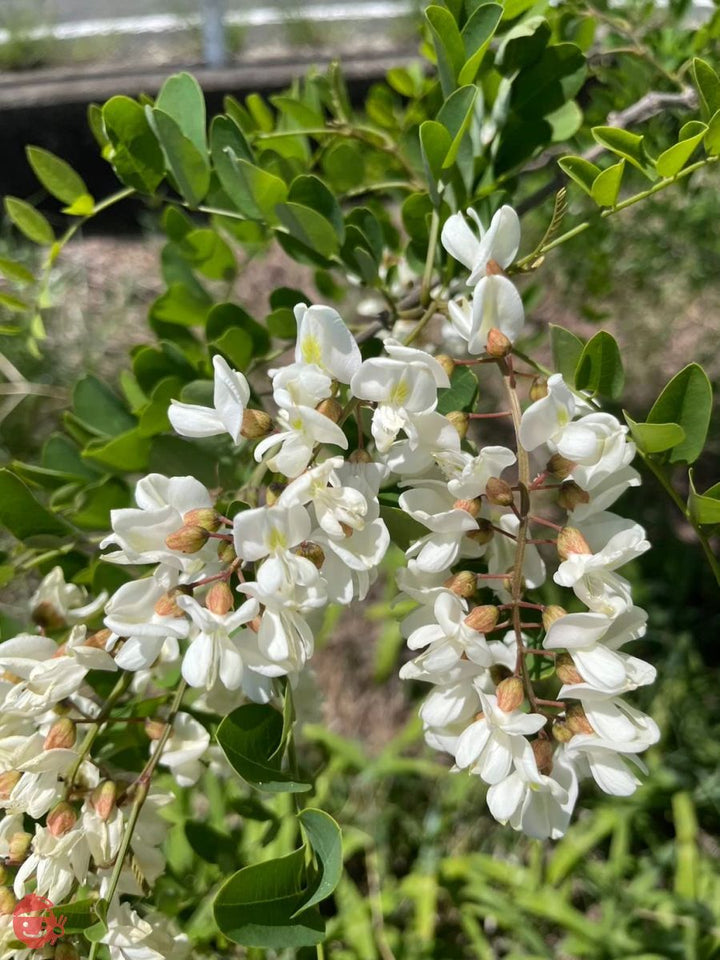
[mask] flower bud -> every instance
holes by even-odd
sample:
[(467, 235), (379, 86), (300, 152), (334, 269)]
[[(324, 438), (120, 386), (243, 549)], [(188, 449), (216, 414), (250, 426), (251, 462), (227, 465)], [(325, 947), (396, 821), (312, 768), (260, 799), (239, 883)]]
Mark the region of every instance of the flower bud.
[(568, 527), (564, 527), (559, 533), (557, 538), (556, 545), (559, 557), (563, 560), (567, 560), (570, 555), (577, 554), (591, 555), (592, 552), (583, 535), (576, 528)]
[(218, 559), (225, 564), (232, 564), (237, 558), (233, 543), (222, 540), (219, 543), (217, 553)]
[(584, 679), (577, 669), (569, 653), (565, 652), (559, 654), (555, 659), (555, 670), (558, 677), (564, 684), (574, 684), (584, 682)]
[(166, 537), (165, 542), (166, 546), (170, 549), (185, 554), (190, 554), (198, 552), (205, 544), (209, 537), (209, 533), (205, 528), (198, 526), (186, 525)]
[(271, 417), (263, 411), (257, 410), (244, 410), (241, 428), (241, 434), (244, 438), (252, 440), (261, 438), (269, 434), (272, 430), (273, 426)]
[(469, 531), (465, 535), (474, 542), (480, 545), (485, 545), (493, 539), (495, 534), (491, 521), (485, 518), (477, 517), (477, 522), (478, 526), (476, 530)]
[(219, 514), (212, 508), (197, 508), (186, 512), (183, 516), (183, 523), (187, 526), (198, 526), (210, 532), (216, 532), (222, 524)]
[(11, 875), (7, 869), (0, 863), (0, 885), (4, 885), (9, 880)]
[(533, 379), (529, 392), (529, 397), (532, 402), (535, 402), (547, 396), (548, 394), (547, 380), (543, 377), (538, 376)]
[(274, 505), (277, 501), (287, 485), (285, 483), (277, 482), (273, 482), (268, 485), (266, 489), (265, 504), (269, 507)]
[(562, 607), (558, 605), (550, 605), (545, 607), (542, 614), (542, 624), (546, 632), (549, 630), (552, 624), (567, 614), (567, 611)]
[(532, 741), (531, 745), (537, 766), (539, 772), (544, 775), (550, 775), (552, 771), (553, 765), (552, 758), (554, 750), (552, 742), (548, 739), (544, 737)]
[(57, 944), (54, 951), (53, 960), (80, 960), (80, 955), (77, 949), (72, 944), (63, 941)]
[(322, 401), (315, 407), (316, 411), (322, 414), (336, 424), (339, 422), (343, 412), (343, 407), (335, 398), (330, 398)]
[(510, 486), (507, 482), (496, 477), (490, 477), (487, 482), (485, 494), (489, 502), (496, 505), (505, 506), (511, 506), (514, 502), (514, 497), (513, 492)]
[(563, 720), (555, 720), (551, 728), (551, 732), (554, 740), (559, 743), (566, 743), (570, 741), (574, 735), (568, 724)]
[(373, 461), (371, 454), (363, 448), (359, 448), (351, 452), (347, 460), (352, 463), (366, 464), (374, 462)]
[(548, 461), (545, 468), (547, 473), (555, 479), (564, 480), (572, 472), (576, 465), (575, 463), (565, 458), (558, 454), (554, 454)]
[(458, 596), (465, 598), (471, 597), (476, 592), (477, 584), (477, 579), (476, 574), (470, 571), (462, 571), (453, 574), (444, 581), (443, 586)]
[(462, 411), (451, 411), (445, 415), (447, 420), (454, 426), (461, 440), (464, 439), (467, 434), (470, 420), (468, 414)]
[(567, 511), (571, 512), (579, 505), (588, 503), (590, 499), (589, 493), (581, 488), (578, 484), (571, 480), (567, 480), (562, 483), (558, 496), (558, 504)]
[(164, 722), (158, 720), (147, 718), (144, 725), (145, 732), (149, 739), (155, 741), (159, 740), (163, 735), (166, 725)]
[(439, 354), (435, 356), (435, 360), (440, 364), (442, 368), (449, 378), (452, 376), (455, 368), (455, 362), (452, 357), (446, 354)]
[(112, 635), (111, 631), (105, 628), (95, 632), (86, 638), (85, 645), (97, 649), (106, 650), (108, 641)]
[(453, 508), (466, 511), (475, 519), (478, 515), (482, 506), (481, 500), (478, 497), (473, 499), (462, 499), (456, 500), (453, 504)]
[(506, 276), (500, 264), (494, 259), (490, 259), (487, 263), (486, 268), (486, 275), (488, 276), (495, 275)]
[(42, 601), (32, 610), (32, 618), (34, 623), (48, 631), (55, 631), (65, 626), (65, 619), (49, 601)]
[(76, 739), (76, 728), (74, 722), (68, 718), (63, 718), (56, 721), (52, 726), (45, 738), (43, 746), (44, 751), (55, 749), (70, 749), (75, 745)]
[(50, 812), (47, 817), (46, 825), (50, 833), (56, 838), (62, 837), (70, 831), (74, 827), (77, 822), (77, 814), (73, 807), (65, 801), (60, 801)]
[(586, 715), (584, 709), (580, 703), (572, 703), (566, 710), (566, 722), (569, 729), (575, 734), (594, 734), (595, 732)]
[(502, 664), (494, 664), (489, 668), (490, 678), (497, 687), (503, 680), (512, 676), (511, 670), (506, 666)]
[(520, 707), (524, 700), (524, 690), (523, 683), (520, 677), (512, 676), (501, 681), (496, 689), (497, 703), (498, 708), (504, 712), (509, 713)]
[(255, 633), (259, 633), (262, 621), (261, 615), (258, 615), (248, 622), (247, 626)]
[(499, 358), (507, 356), (512, 350), (512, 344), (508, 337), (497, 328), (491, 328), (488, 334), (486, 349), (487, 354), (492, 357)]
[(177, 618), (184, 616), (183, 612), (176, 601), (177, 591), (173, 590), (165, 593), (159, 598), (154, 607), (154, 612), (159, 616), (171, 616)]
[(0, 916), (8, 916), (12, 914), (17, 904), (17, 900), (12, 890), (6, 886), (2, 886), (0, 889)]
[(472, 629), (484, 634), (491, 632), (495, 627), (499, 618), (499, 611), (497, 607), (492, 605), (483, 605), (474, 607), (464, 619), (464, 623)]
[(18, 783), (22, 776), (21, 772), (14, 770), (10, 770), (0, 774), (0, 800), (7, 800), (16, 784)]
[(320, 545), (311, 541), (303, 541), (298, 547), (296, 551), (297, 555), (310, 560), (319, 571), (325, 562), (325, 553)]
[(32, 834), (25, 832), (16, 832), (10, 839), (8, 849), (10, 860), (13, 864), (20, 863), (24, 861), (30, 849), (32, 841)]
[(112, 780), (105, 780), (98, 785), (93, 791), (90, 797), (90, 802), (92, 807), (102, 821), (106, 822), (112, 814), (115, 808), (117, 797), (117, 786)]
[[(515, 580), (514, 572), (510, 569), (502, 582), (502, 586), (505, 591), (512, 593)], [(521, 595), (525, 593), (527, 588), (525, 578), (520, 575), (519, 582), (519, 591)]]
[(232, 591), (227, 582), (219, 581), (212, 585), (205, 598), (205, 606), (211, 612), (219, 616), (224, 616), (232, 610), (234, 606), (234, 596)]

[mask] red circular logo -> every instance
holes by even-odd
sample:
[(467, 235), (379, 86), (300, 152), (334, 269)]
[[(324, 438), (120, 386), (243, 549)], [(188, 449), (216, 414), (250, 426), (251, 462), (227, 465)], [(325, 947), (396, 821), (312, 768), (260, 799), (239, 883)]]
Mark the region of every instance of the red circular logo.
[(36, 894), (28, 894), (20, 900), (13, 911), (13, 930), (19, 941), (31, 948), (38, 948), (48, 944), (52, 945), (63, 936), (66, 917), (62, 916), (58, 917), (54, 914), (54, 904), (49, 900)]

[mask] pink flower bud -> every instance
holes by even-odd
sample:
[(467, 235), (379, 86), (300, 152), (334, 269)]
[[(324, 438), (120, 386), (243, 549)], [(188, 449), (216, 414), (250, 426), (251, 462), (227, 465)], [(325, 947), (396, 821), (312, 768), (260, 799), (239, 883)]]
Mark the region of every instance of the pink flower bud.
[(53, 724), (44, 741), (43, 750), (62, 749), (70, 749), (75, 745), (76, 739), (76, 730), (75, 723), (68, 718), (61, 718)]
[(92, 807), (102, 821), (106, 822), (112, 814), (115, 808), (117, 796), (117, 786), (113, 781), (107, 780), (100, 783), (93, 791), (91, 795), (90, 800)]
[(486, 349), (489, 356), (497, 358), (502, 358), (508, 355), (512, 350), (512, 343), (504, 333), (497, 328), (492, 328), (488, 334)]
[(222, 581), (213, 584), (207, 594), (205, 600), (205, 606), (214, 614), (220, 616), (224, 616), (232, 610), (234, 606), (234, 595), (227, 583)]
[(559, 605), (548, 605), (544, 610), (542, 614), (542, 622), (545, 632), (549, 630), (552, 624), (567, 614), (567, 611)]
[(591, 555), (592, 552), (587, 542), (581, 532), (575, 528), (571, 527), (564, 527), (559, 533), (557, 538), (556, 545), (559, 557), (563, 560), (567, 560), (572, 554)]
[(490, 477), (487, 482), (485, 494), (490, 503), (502, 506), (511, 506), (514, 502), (514, 497), (513, 492), (509, 484), (505, 481), (496, 477)]
[(520, 677), (511, 676), (501, 682), (496, 688), (497, 706), (504, 712), (509, 713), (517, 709), (524, 702), (524, 692), (523, 683)]
[(461, 571), (452, 575), (444, 581), (443, 586), (458, 596), (465, 598), (471, 597), (476, 591), (477, 583), (477, 579), (476, 575), (470, 571)]
[(272, 418), (265, 412), (258, 410), (246, 410), (243, 415), (241, 431), (242, 436), (247, 439), (259, 439), (269, 434), (272, 429)]
[(205, 528), (198, 526), (186, 525), (166, 537), (165, 542), (166, 546), (171, 550), (186, 554), (192, 554), (198, 552), (205, 544), (209, 537), (209, 533)]
[(482, 605), (476, 607), (465, 617), (464, 622), (470, 628), (484, 634), (491, 632), (495, 627), (499, 618), (499, 611), (497, 607), (492, 605)]
[(531, 745), (539, 773), (546, 775), (550, 775), (552, 771), (553, 765), (552, 759), (554, 750), (552, 742), (548, 739), (543, 737), (532, 741)]
[(212, 508), (197, 508), (186, 512), (183, 516), (183, 523), (187, 526), (198, 526), (210, 532), (216, 532), (220, 527), (222, 523), (219, 514)]
[(32, 840), (31, 834), (24, 832), (18, 832), (11, 837), (8, 846), (10, 861), (14, 864), (20, 863), (24, 861), (29, 851)]
[(12, 890), (6, 886), (2, 886), (0, 889), (0, 916), (8, 916), (12, 914), (17, 904), (17, 900)]
[(77, 815), (73, 807), (65, 801), (61, 801), (48, 813), (46, 824), (49, 831), (54, 837), (59, 838), (70, 832), (77, 822)]
[(0, 800), (7, 800), (16, 784), (18, 783), (22, 775), (19, 771), (11, 770), (0, 774)]

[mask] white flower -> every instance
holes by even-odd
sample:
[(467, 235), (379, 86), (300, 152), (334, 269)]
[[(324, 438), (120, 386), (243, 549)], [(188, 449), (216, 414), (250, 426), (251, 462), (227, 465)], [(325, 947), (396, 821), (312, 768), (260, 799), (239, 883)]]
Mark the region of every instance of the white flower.
[(234, 544), (237, 555), (248, 561), (256, 561), (268, 556), (284, 555), (292, 548), (308, 538), (311, 528), (311, 519), (305, 507), (298, 503), (290, 506), (275, 505), (271, 508), (260, 507), (240, 512), (235, 517), (233, 523), (233, 532)]
[(454, 461), (444, 457), (440, 463), (441, 467), (451, 478), (448, 483), (449, 492), (458, 499), (474, 499), (484, 494), (488, 480), (492, 477), (499, 477), (505, 469), (516, 462), (515, 454), (504, 446), (485, 446), (476, 457), (462, 451)]
[(437, 402), (437, 386), (434, 373), (426, 363), (379, 357), (366, 360), (352, 379), (351, 390), (354, 397), (376, 403), (371, 429), (379, 452), (386, 453), (399, 433), (413, 418), (409, 415), (433, 410)]
[(268, 371), (272, 377), (274, 399), (278, 407), (289, 409), (295, 407), (309, 407), (314, 409), (321, 401), (331, 396), (332, 392), (332, 378), (315, 364), (295, 363), (281, 368)]
[(343, 457), (335, 457), (327, 460), (293, 480), (282, 493), (273, 509), (312, 503), (318, 523), (328, 535), (336, 537), (346, 537), (346, 528), (353, 530), (363, 530), (368, 509), (368, 503), (365, 497), (359, 490), (342, 486), (336, 471), (343, 465)]
[(339, 382), (348, 384), (362, 362), (360, 352), (355, 340), (336, 310), (327, 306), (298, 304), (294, 309), (297, 325), (297, 340), (295, 354), (296, 362), (315, 365)]
[(445, 671), (456, 664), (464, 656), (485, 668), (493, 663), (491, 652), (483, 634), (466, 625), (464, 621), (467, 614), (464, 603), (454, 594), (448, 591), (439, 595), (435, 601), (432, 621), (412, 631), (407, 640), (408, 647), (413, 650), (428, 648), (425, 652), (414, 660), (417, 667), (429, 673)]
[(576, 771), (562, 746), (553, 754), (551, 774), (542, 774), (538, 771), (531, 749), (525, 752), (522, 763), (505, 779), (491, 786), (487, 795), (488, 806), (493, 817), (501, 823), (509, 823), (514, 829), (523, 831), (526, 835), (540, 839), (557, 839), (564, 836), (578, 795), (578, 780)]
[(576, 409), (575, 397), (569, 389), (560, 374), (553, 374), (548, 378), (547, 385), (548, 392), (546, 396), (532, 403), (522, 415), (519, 436), (520, 443), (525, 450), (531, 451), (544, 444), (558, 440), (574, 416)]
[(635, 455), (635, 444), (627, 439), (628, 428), (621, 425), (615, 417), (607, 413), (600, 412), (589, 414), (566, 426), (555, 443), (556, 452), (578, 466), (573, 468), (572, 477), (584, 490), (592, 487), (606, 479), (628, 465)]
[(630, 762), (643, 769), (642, 763), (634, 754), (644, 751), (649, 744), (644, 740), (623, 744), (621, 748), (616, 743), (592, 734), (576, 734), (566, 745), (567, 756), (582, 770), (582, 766), (586, 766), (588, 771), (603, 792), (616, 796), (630, 796), (641, 782), (627, 763)]
[(483, 549), (467, 538), (466, 534), (479, 528), (477, 522), (468, 511), (454, 507), (455, 498), (448, 492), (445, 483), (426, 481), (427, 485), (406, 491), (399, 498), (399, 506), (413, 518), (430, 530), (430, 534), (415, 541), (405, 554), (409, 557), (415, 557), (419, 569), (428, 572), (434, 572), (452, 566), (460, 556), (480, 556)]
[(477, 690), (482, 706), (482, 717), (477, 719), (464, 730), (458, 739), (455, 750), (455, 762), (460, 769), (469, 768), (471, 773), (477, 774), (488, 784), (498, 783), (508, 775), (513, 765), (529, 747), (526, 736), (540, 731), (547, 721), (541, 714), (525, 714), (518, 709), (506, 712), (499, 707), (496, 695)]
[(81, 818), (82, 828), (86, 836), (92, 858), (97, 866), (105, 866), (112, 863), (119, 850), (124, 831), (124, 817), (120, 808), (114, 807), (108, 818), (101, 817), (87, 799), (82, 810)]
[(436, 462), (442, 465), (446, 458), (453, 461), (468, 455), (461, 452), (459, 435), (454, 425), (444, 416), (433, 410), (414, 414), (403, 427), (408, 439), (395, 440), (383, 457), (383, 461), (392, 472), (404, 476), (414, 476), (424, 474)]
[(445, 370), (438, 360), (424, 350), (408, 346), (391, 337), (387, 337), (383, 342), (383, 347), (390, 358), (406, 363), (418, 364), (424, 366), (433, 379), (437, 388), (450, 388), (450, 380)]
[(280, 450), (266, 460), (271, 469), (288, 477), (296, 477), (303, 472), (312, 458), (315, 446), (322, 443), (338, 446), (347, 450), (348, 442), (342, 429), (329, 418), (311, 407), (294, 406), (278, 410), (277, 421), (280, 427), (280, 431), (265, 438), (256, 446), (254, 454), (256, 461), (260, 462), (265, 452), (279, 446)]
[(19, 898), (25, 895), (28, 878), (36, 874), (36, 893), (47, 897), (57, 904), (69, 893), (75, 882), (85, 883), (89, 867), (90, 852), (86, 837), (80, 820), (71, 829), (58, 837), (54, 836), (49, 829), (38, 825), (32, 842), (31, 853), (19, 868), (14, 881), (14, 893)]
[[(22, 772), (22, 776), (11, 792), (9, 800), (1, 802), (11, 811), (22, 811), (37, 819), (44, 815), (61, 796), (66, 776), (76, 765), (80, 755), (74, 750), (59, 748), (43, 750), (42, 743), (35, 743), (31, 756), (24, 760), (19, 758), (15, 768)], [(80, 765), (76, 779), (79, 784), (92, 788), (99, 782), (99, 774), (97, 768), (88, 760)]]
[(147, 577), (121, 585), (106, 606), (105, 624), (108, 629), (126, 640), (114, 660), (122, 670), (137, 671), (149, 667), (158, 657), (166, 640), (170, 637), (177, 639), (187, 636), (188, 628), (187, 618), (176, 613), (165, 614), (156, 612), (157, 603), (168, 594), (167, 581), (162, 582), (155, 577)]
[[(580, 504), (575, 507), (572, 514), (574, 524), (582, 523), (594, 515), (606, 510), (623, 494), (628, 487), (639, 486), (641, 481), (639, 473), (632, 466), (625, 466), (612, 473), (603, 476), (596, 474), (589, 478), (584, 476), (586, 484), (583, 488), (591, 495), (588, 504)], [(576, 479), (575, 471), (570, 478)]]
[[(200, 759), (207, 751), (211, 739), (209, 733), (200, 723), (187, 713), (178, 712), (173, 721), (172, 732), (165, 745), (159, 761), (161, 765), (169, 768), (179, 786), (188, 787), (196, 783), (204, 769)], [(157, 750), (158, 741), (150, 741), (150, 756)]]
[(461, 338), (467, 342), (467, 352), (473, 355), (485, 352), (490, 331), (494, 328), (499, 330), (512, 342), (516, 341), (523, 329), (525, 320), (523, 303), (519, 293), (511, 281), (503, 276), (494, 274), (481, 278), (475, 288), (471, 305), (463, 298), (448, 303), (449, 318), (454, 329)]
[(240, 440), (244, 413), (250, 398), (250, 388), (243, 374), (230, 368), (222, 356), (216, 355), (213, 360), (214, 376), (213, 408), (185, 403), (172, 399), (168, 414), (168, 418), (175, 431), (182, 436), (193, 438), (201, 438), (214, 436), (227, 432), (236, 445)]
[(71, 624), (90, 619), (101, 610), (107, 598), (107, 592), (103, 591), (93, 601), (88, 601), (86, 592), (75, 584), (65, 582), (64, 574), (61, 566), (56, 566), (43, 579), (31, 599), (30, 604), (31, 610), (36, 611), (40, 608), (49, 609), (56, 618)]
[(469, 285), (473, 286), (485, 275), (488, 264), (493, 261), (503, 268), (507, 268), (514, 260), (518, 250), (520, 241), (520, 222), (516, 213), (509, 205), (504, 205), (493, 216), (489, 227), (486, 232), (475, 210), (468, 209), (467, 213), (475, 222), (479, 230), (480, 240), (476, 236), (461, 213), (450, 216), (446, 221), (441, 232), (441, 242), (449, 254), (466, 266), (470, 270)]
[(189, 955), (189, 943), (187, 937), (173, 932), (166, 916), (157, 916), (154, 926), (148, 919), (140, 918), (127, 902), (112, 901), (107, 918), (108, 929), (101, 942), (108, 945), (110, 960), (183, 960)]

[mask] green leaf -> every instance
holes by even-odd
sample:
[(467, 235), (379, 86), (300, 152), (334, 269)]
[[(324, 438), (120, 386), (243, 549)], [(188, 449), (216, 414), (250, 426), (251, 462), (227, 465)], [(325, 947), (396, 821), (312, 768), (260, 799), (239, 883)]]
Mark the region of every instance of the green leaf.
[(150, 397), (140, 410), (138, 429), (142, 436), (149, 437), (168, 431), (171, 427), (168, 416), (168, 410), (171, 399), (178, 399), (184, 383), (177, 375), (161, 379), (153, 388)]
[(40, 182), (50, 194), (67, 205), (73, 205), (79, 198), (88, 196), (88, 190), (83, 180), (68, 163), (45, 149), (33, 146), (27, 146), (26, 151), (28, 160), (36, 176)]
[(442, 388), (438, 390), (438, 397), (437, 412), (444, 414), (454, 411), (469, 411), (473, 409), (477, 399), (479, 387), (477, 377), (468, 366), (456, 366), (452, 374), (450, 388)]
[(240, 371), (246, 370), (253, 356), (253, 341), (251, 335), (245, 330), (238, 328), (229, 328), (221, 336), (211, 341), (209, 345), (224, 356), (231, 366)]
[(281, 771), (281, 757), (275, 754), (282, 740), (283, 730), (283, 717), (278, 711), (268, 705), (248, 704), (237, 708), (223, 720), (217, 730), (217, 739), (233, 769), (250, 784), (258, 789), (270, 792), (302, 792), (311, 789), (311, 785), (294, 779), (291, 774)]
[(277, 224), (276, 205), (287, 198), (287, 188), (283, 180), (237, 156), (231, 148), (227, 147), (225, 152), (229, 160), (229, 167), (219, 171), (223, 178), (223, 186), (230, 199), (240, 211), (252, 219), (264, 220), (271, 224)]
[(579, 360), (584, 348), (584, 342), (570, 331), (556, 324), (550, 324), (550, 338), (554, 369), (561, 374), (566, 383), (572, 387), (575, 383), (575, 373)]
[(35, 282), (35, 277), (33, 273), (21, 263), (0, 256), (0, 273), (9, 279), (22, 284), (31, 284)]
[(72, 403), (73, 412), (86, 428), (97, 435), (111, 437), (132, 429), (136, 424), (135, 418), (128, 412), (120, 399), (102, 382), (91, 374), (77, 382), (73, 390)]
[(547, 47), (538, 61), (522, 70), (513, 83), (510, 101), (511, 107), (524, 118), (537, 119), (555, 111), (576, 95), (582, 86), (587, 72), (585, 56), (574, 43), (558, 43)]
[(674, 376), (661, 393), (647, 416), (647, 423), (676, 423), (685, 431), (685, 439), (672, 449), (669, 458), (671, 463), (682, 462), (693, 463), (699, 456), (703, 448), (709, 425), (712, 409), (712, 389), (709, 379), (701, 366), (695, 363), (691, 363)]
[(297, 815), (303, 827), (309, 843), (320, 865), (319, 881), (313, 894), (303, 905), (302, 909), (306, 909), (319, 903), (333, 893), (342, 875), (343, 863), (342, 838), (339, 826), (330, 815), (318, 809), (307, 808)]
[(55, 241), (54, 232), (44, 215), (29, 204), (19, 198), (8, 196), (4, 198), (4, 204), (7, 215), (17, 228), (31, 241), (42, 246), (51, 246)]
[(440, 109), (437, 115), (438, 121), (444, 125), (452, 138), (451, 144), (443, 163), (443, 168), (447, 169), (455, 163), (463, 139), (470, 126), (478, 90), (474, 85), (467, 85), (456, 90), (447, 99)]
[(582, 125), (583, 121), (583, 112), (574, 100), (569, 100), (556, 110), (545, 116), (544, 121), (550, 125), (552, 142), (557, 143), (566, 142), (576, 134)]
[(312, 208), (291, 202), (285, 202), (276, 204), (276, 212), (280, 221), (286, 228), (292, 237), (310, 249), (319, 253), (322, 257), (327, 258), (337, 254), (340, 248), (337, 235), (331, 223), (323, 216)]
[(689, 470), (690, 489), (687, 504), (688, 514), (694, 523), (702, 525), (713, 525), (720, 524), (720, 484), (715, 484), (703, 494), (698, 494), (695, 487), (693, 471)]
[(639, 423), (633, 420), (625, 410), (623, 415), (629, 428), (630, 432), (640, 451), (649, 454), (664, 452), (673, 448), (685, 439), (685, 433), (682, 427), (675, 423)]
[[(521, 68), (528, 66), (538, 61), (546, 47), (551, 35), (551, 29), (547, 20), (539, 15), (523, 19), (505, 34), (497, 52), (497, 64), (502, 73), (509, 76)], [(508, 5), (505, 1), (503, 19), (508, 20)]]
[(49, 512), (39, 503), (26, 485), (17, 477), (4, 467), (0, 472), (0, 525), (5, 526), (18, 540), (25, 540), (30, 537), (46, 535), (64, 537), (68, 536), (69, 528), (62, 520)]
[(466, 57), (464, 44), (455, 19), (447, 8), (435, 5), (429, 5), (425, 11), (425, 17), (430, 27), (433, 42), (435, 49), (441, 86), (443, 94), (447, 99), (455, 89), (457, 84), (457, 78), (465, 62)]
[(20, 313), (25, 312), (28, 308), (29, 304), (20, 298), (0, 290), (0, 306), (11, 312), (16, 312)]
[(215, 340), (228, 330), (235, 328), (240, 329), (247, 333), (251, 338), (253, 346), (253, 355), (260, 358), (270, 350), (270, 337), (267, 329), (256, 321), (242, 308), (236, 304), (228, 302), (216, 304), (207, 315), (206, 328), (206, 336), (209, 341)]
[(659, 175), (664, 178), (673, 177), (683, 168), (704, 138), (708, 129), (707, 125), (698, 121), (692, 121), (684, 125), (680, 132), (680, 141), (661, 153), (656, 162), (656, 168)]
[(147, 467), (151, 448), (151, 442), (149, 438), (142, 436), (138, 428), (122, 433), (109, 440), (102, 438), (91, 440), (82, 452), (82, 456), (115, 472), (123, 473), (144, 471)]
[(647, 153), (645, 148), (643, 136), (635, 134), (623, 129), (604, 126), (597, 126), (592, 128), (592, 133), (595, 139), (599, 144), (622, 158), (627, 160), (651, 179), (656, 179), (654, 163)]
[(247, 946), (278, 950), (314, 945), (324, 940), (325, 926), (316, 906), (302, 911), (303, 903), (308, 899), (311, 888), (305, 863), (305, 846), (287, 856), (246, 867), (235, 874), (220, 888), (214, 903), (214, 914), (219, 929), (232, 941)]
[(169, 77), (164, 83), (156, 100), (155, 107), (174, 120), (184, 137), (192, 143), (200, 154), (205, 154), (207, 150), (206, 131), (206, 111), (203, 93), (196, 79), (188, 73), (181, 73)]
[(720, 154), (720, 110), (718, 110), (708, 122), (708, 128), (704, 140), (704, 146), (706, 151), (709, 156), (716, 156)]
[(625, 160), (621, 159), (618, 163), (607, 168), (600, 173), (593, 183), (591, 194), (593, 199), (600, 206), (614, 207), (618, 197), (625, 167)]
[(463, 27), (461, 36), (465, 52), (465, 62), (458, 74), (458, 82), (462, 85), (473, 83), (483, 59), (502, 17), (503, 9), (501, 5), (496, 3), (483, 3), (476, 9)]
[(110, 525), (110, 510), (128, 507), (130, 503), (130, 493), (126, 484), (117, 477), (107, 477), (100, 481), (84, 487), (79, 495), (78, 502), (72, 515), (72, 522), (83, 529), (99, 531), (106, 531)]
[(188, 327), (198, 325), (203, 325), (209, 308), (212, 304), (211, 298), (203, 291), (192, 290), (185, 283), (172, 283), (167, 291), (154, 301), (149, 310), (150, 319)]
[(365, 160), (359, 144), (339, 141), (326, 150), (322, 157), (322, 166), (325, 173), (332, 186), (339, 191), (345, 191), (362, 185), (365, 177)]
[(442, 179), (444, 162), (449, 153), (452, 143), (452, 137), (444, 125), (437, 120), (427, 120), (420, 125), (419, 133), (422, 156), (431, 197), (435, 207), (440, 205), (440, 192), (438, 188), (438, 182)]
[(94, 908), (96, 901), (92, 899), (84, 899), (56, 905), (53, 909), (56, 916), (63, 916), (67, 919), (63, 927), (65, 936), (82, 932), (97, 920)]
[(180, 193), (192, 207), (198, 206), (207, 194), (210, 184), (210, 168), (207, 152), (200, 150), (194, 142), (183, 134), (181, 127), (175, 119), (156, 107), (151, 109), (147, 107), (146, 114), (161, 146), (167, 168), (174, 180)]
[(407, 514), (399, 507), (380, 505), (380, 515), (386, 525), (391, 537), (391, 542), (402, 550), (406, 550), (412, 542), (422, 537), (427, 533), (427, 529)]
[(220, 280), (230, 284), (237, 274), (237, 264), (234, 253), (228, 244), (217, 231), (210, 228), (200, 228), (189, 231), (176, 246), (178, 250), (184, 259), (208, 279)]
[(720, 109), (720, 80), (714, 69), (707, 63), (701, 59), (695, 58), (692, 64), (693, 77), (699, 94), (702, 111), (704, 116), (711, 117)]
[(108, 157), (121, 181), (143, 193), (152, 194), (165, 176), (165, 168), (162, 151), (157, 139), (150, 126), (144, 110), (140, 104), (126, 96), (114, 96), (102, 107), (102, 115), (105, 131), (112, 148)]
[(297, 331), (297, 325), (293, 310), (287, 307), (279, 307), (273, 311), (267, 316), (266, 321), (267, 327), (271, 335), (280, 339), (295, 339)]
[(340, 206), (334, 195), (320, 179), (312, 175), (302, 175), (295, 178), (290, 185), (288, 196), (288, 201), (309, 207), (323, 216), (333, 227), (337, 235), (339, 244), (344, 242), (344, 220)]
[(619, 348), (614, 338), (605, 331), (599, 331), (585, 344), (579, 358), (575, 372), (575, 385), (578, 390), (590, 390), (593, 395), (599, 394), (615, 399), (621, 394), (624, 384), (624, 372)]

